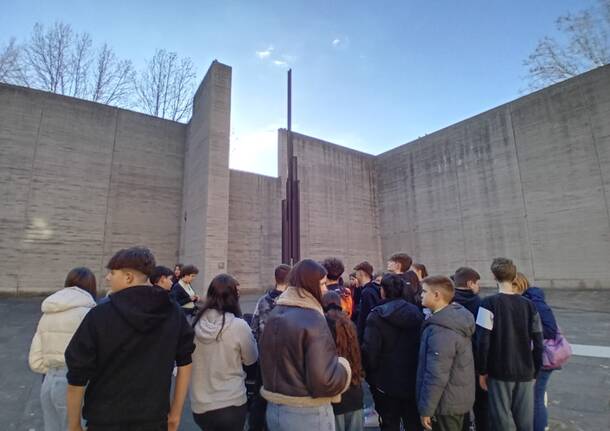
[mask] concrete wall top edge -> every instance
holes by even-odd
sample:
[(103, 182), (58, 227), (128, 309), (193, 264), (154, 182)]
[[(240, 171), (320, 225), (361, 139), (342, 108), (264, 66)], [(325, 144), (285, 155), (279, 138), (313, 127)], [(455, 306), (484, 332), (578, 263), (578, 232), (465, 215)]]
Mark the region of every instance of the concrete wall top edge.
[(98, 109), (116, 110), (120, 113), (146, 117), (154, 121), (165, 123), (170, 123), (185, 128), (188, 123), (184, 123), (163, 118), (137, 111), (118, 107), (71, 96), (63, 95), (37, 89), (4, 83), (0, 82), (0, 91), (8, 89), (24, 93), (29, 93), (29, 95), (36, 95), (51, 99), (59, 100), (63, 99), (70, 102), (72, 104), (78, 104), (89, 105)]
[[(302, 140), (312, 141), (320, 145), (329, 146), (343, 152), (351, 153), (359, 156), (374, 159), (375, 155), (347, 147), (337, 144), (315, 137), (292, 131), (294, 137), (304, 139)], [(284, 134), (288, 131), (282, 128), (277, 130), (280, 134)]]
[(574, 82), (590, 77), (597, 74), (604, 73), (610, 69), (610, 64), (596, 68), (574, 77), (551, 85), (499, 105), (457, 122), (448, 125), (416, 139), (378, 154), (374, 155), (377, 157), (383, 157), (393, 153), (396, 151), (400, 151), (409, 145), (421, 144), (427, 138), (442, 134), (448, 129), (470, 122), (478, 118), (493, 114), (508, 108), (513, 105), (517, 104), (526, 103), (529, 99), (537, 97), (543, 94), (547, 94), (549, 90), (559, 90), (564, 87), (574, 85)]
[(236, 169), (230, 168), (229, 170), (231, 175), (249, 176), (263, 179), (264, 180), (275, 180), (279, 179), (279, 176), (274, 176), (262, 174)]

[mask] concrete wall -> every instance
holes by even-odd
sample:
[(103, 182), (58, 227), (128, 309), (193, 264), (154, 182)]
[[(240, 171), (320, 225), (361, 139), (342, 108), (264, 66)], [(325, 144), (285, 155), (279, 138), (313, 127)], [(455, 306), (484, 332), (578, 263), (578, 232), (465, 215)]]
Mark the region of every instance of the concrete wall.
[(181, 203), (184, 125), (77, 99), (6, 85), (0, 85), (0, 198), (3, 203), (0, 210), (0, 291), (23, 293), (54, 290), (62, 286), (67, 272), (75, 266), (87, 266), (96, 272), (99, 287), (103, 288), (103, 268), (112, 252), (125, 245), (140, 244), (151, 246), (160, 261), (170, 264), (178, 257), (178, 209)]
[(194, 97), (193, 114), (187, 128), (184, 158), (184, 182), (182, 203), (180, 260), (186, 264), (194, 264), (201, 270), (193, 285), (198, 292), (202, 293), (216, 274), (226, 271), (228, 246), (229, 194), (229, 153), (231, 78), (231, 68), (215, 61), (212, 64)]
[(228, 252), (228, 272), (236, 277), (240, 283), (240, 289), (247, 290), (266, 290), (274, 285), (274, 268), (281, 263), (281, 204), (282, 188), (278, 178), (231, 170), (230, 175), (229, 221)]
[[(347, 275), (356, 264), (367, 259), (376, 270), (382, 267), (379, 228), (376, 204), (375, 157), (370, 155), (297, 133), (293, 133), (294, 153), (298, 158), (300, 188), (301, 258), (322, 259), (329, 256), (336, 256), (344, 261)], [(283, 198), (285, 194), (286, 164), (286, 132), (281, 129), (279, 137), (279, 171)]]
[(604, 67), (507, 104), (382, 154), (376, 160), (382, 251), (384, 258), (397, 251), (406, 251), (428, 266), (432, 273), (450, 273), (461, 265), (470, 265), (481, 271), (486, 283), (491, 283), (489, 264), (494, 256), (507, 256), (513, 258), (521, 270), (541, 286), (564, 287), (610, 287), (610, 222), (607, 197), (610, 174), (610, 67)]

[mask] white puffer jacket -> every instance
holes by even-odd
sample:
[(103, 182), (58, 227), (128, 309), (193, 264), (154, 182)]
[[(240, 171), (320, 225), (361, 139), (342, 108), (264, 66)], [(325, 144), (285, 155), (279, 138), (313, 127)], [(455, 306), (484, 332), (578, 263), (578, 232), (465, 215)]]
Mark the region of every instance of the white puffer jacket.
[(66, 287), (46, 298), (42, 303), (41, 307), (43, 314), (32, 342), (29, 354), (29, 364), (32, 371), (45, 374), (51, 368), (61, 368), (66, 366), (64, 354), (68, 344), (88, 311), (97, 304), (89, 293), (77, 287)]

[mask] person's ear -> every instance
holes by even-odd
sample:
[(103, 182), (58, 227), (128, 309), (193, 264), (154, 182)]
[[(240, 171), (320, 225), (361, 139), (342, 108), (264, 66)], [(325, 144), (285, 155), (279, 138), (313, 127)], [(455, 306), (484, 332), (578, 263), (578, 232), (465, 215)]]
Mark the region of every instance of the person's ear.
[(132, 284), (135, 278), (133, 272), (129, 271), (128, 270), (125, 274), (127, 284)]

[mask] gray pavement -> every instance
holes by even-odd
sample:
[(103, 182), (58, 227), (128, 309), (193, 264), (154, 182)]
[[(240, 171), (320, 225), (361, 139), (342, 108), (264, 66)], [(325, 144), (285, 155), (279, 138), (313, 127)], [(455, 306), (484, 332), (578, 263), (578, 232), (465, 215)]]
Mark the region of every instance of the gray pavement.
[[(0, 328), (0, 416), (0, 431), (42, 431), (43, 427), (39, 398), (41, 376), (33, 373), (28, 368), (27, 359), (30, 343), (40, 316), (40, 304), (42, 297), (28, 298), (0, 298), (0, 314), (2, 321)], [(548, 387), (551, 423), (551, 430), (584, 431), (610, 430), (610, 358), (575, 356), (564, 369), (553, 373)], [(571, 343), (598, 346), (610, 346), (610, 291), (547, 291), (548, 300), (553, 308), (560, 326)], [(198, 430), (186, 405), (180, 430), (191, 431)], [(241, 297), (244, 312), (250, 312), (254, 305), (257, 295), (246, 294)]]

